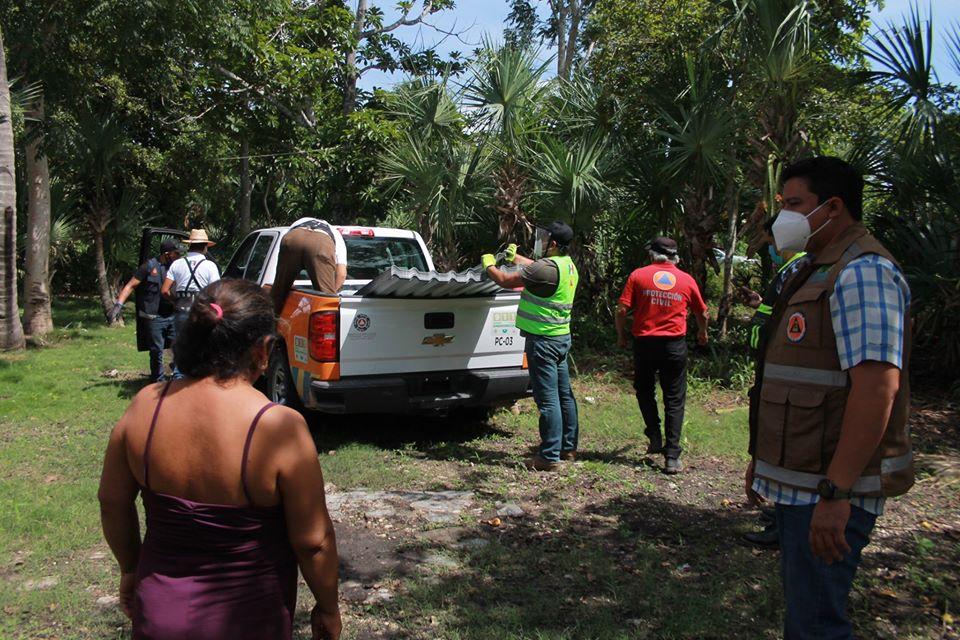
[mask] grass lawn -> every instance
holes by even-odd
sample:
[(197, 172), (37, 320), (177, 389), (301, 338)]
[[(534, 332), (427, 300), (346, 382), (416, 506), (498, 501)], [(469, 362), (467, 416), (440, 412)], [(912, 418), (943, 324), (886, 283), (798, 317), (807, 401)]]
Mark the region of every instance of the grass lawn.
[[(581, 460), (556, 474), (529, 474), (520, 465), (536, 437), (536, 410), (528, 400), (516, 412), (501, 410), (487, 424), (462, 418), (310, 418), (331, 492), (355, 489), (472, 491), (473, 507), (451, 526), (346, 512), (336, 522), (345, 560), (344, 577), (390, 594), (379, 601), (345, 601), (345, 638), (604, 638), (780, 638), (781, 601), (777, 553), (740, 546), (738, 536), (756, 526), (756, 514), (742, 507), (740, 480), (746, 445), (746, 412), (739, 395), (693, 382), (684, 430), (685, 474), (668, 479), (643, 452), (645, 443), (623, 356), (600, 369), (583, 364), (575, 385), (581, 412)], [(110, 428), (134, 393), (146, 382), (147, 354), (136, 352), (133, 327), (107, 330), (89, 300), (59, 299), (54, 312), (59, 327), (50, 346), (0, 358), (0, 638), (129, 638), (129, 624), (111, 602), (118, 574), (100, 531), (96, 492), (102, 454)], [(852, 599), (855, 622), (863, 637), (916, 638), (958, 637), (952, 617), (960, 605), (960, 509), (956, 487), (926, 475), (907, 499), (891, 501), (866, 556)], [(919, 449), (942, 458), (958, 455), (954, 439), (929, 437)], [(955, 431), (960, 409), (938, 406), (923, 416), (924, 424), (939, 417)], [(388, 570), (366, 574), (362, 546), (393, 562)], [(308, 638), (304, 616), (310, 597), (302, 587), (297, 637)], [(497, 518), (497, 509), (507, 501), (521, 507), (524, 516)], [(455, 533), (475, 543), (452, 546), (444, 536)], [(423, 562), (424, 554), (446, 554), (447, 563)]]

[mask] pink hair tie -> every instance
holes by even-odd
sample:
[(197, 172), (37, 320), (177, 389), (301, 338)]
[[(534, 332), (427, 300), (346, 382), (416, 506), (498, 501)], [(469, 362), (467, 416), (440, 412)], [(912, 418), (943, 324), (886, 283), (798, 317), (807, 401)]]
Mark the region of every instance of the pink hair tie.
[(210, 307), (215, 310), (217, 320), (223, 319), (223, 310), (221, 306), (215, 303), (210, 303)]

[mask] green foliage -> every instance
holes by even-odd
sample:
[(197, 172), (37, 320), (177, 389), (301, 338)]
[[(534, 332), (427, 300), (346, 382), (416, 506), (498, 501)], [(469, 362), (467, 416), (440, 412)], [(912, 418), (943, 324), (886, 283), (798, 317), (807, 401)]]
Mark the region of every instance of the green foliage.
[[(870, 188), (866, 209), (867, 220), (901, 262), (912, 289), (911, 312), (914, 318), (914, 364), (922, 371), (955, 371), (960, 362), (960, 326), (957, 322), (958, 309), (954, 302), (960, 289), (960, 168), (960, 115), (957, 111), (957, 88), (937, 82), (930, 55), (935, 45), (933, 24), (914, 7), (901, 25), (891, 24), (869, 38), (863, 53), (880, 67), (870, 77), (871, 85), (883, 97), (877, 106), (873, 130), (857, 139), (849, 149), (849, 157), (865, 171)], [(959, 44), (956, 30), (947, 39), (955, 55)]]
[(537, 63), (535, 52), (531, 49), (524, 49), (507, 45), (497, 48), (488, 41), (473, 67), (471, 78), (464, 90), (464, 107), (473, 110), (473, 123), (484, 135), (492, 137), (500, 153), (509, 158), (515, 158), (525, 150), (531, 137), (535, 136), (539, 129), (542, 110), (551, 85), (543, 80), (549, 63)]
[(530, 196), (533, 209), (538, 212), (540, 219), (560, 219), (565, 220), (582, 232), (591, 229), (596, 215), (609, 203), (611, 175), (616, 169), (616, 162), (609, 146), (607, 137), (602, 130), (597, 129), (586, 133), (577, 139), (569, 142), (552, 135), (545, 135), (539, 142), (539, 148), (525, 166), (535, 177), (535, 186)]
[(754, 381), (754, 359), (745, 351), (746, 335), (742, 332), (734, 332), (731, 338), (723, 342), (710, 344), (699, 350), (700, 352), (690, 359), (688, 369), (694, 385), (704, 388), (724, 388), (746, 393)]
[(870, 34), (864, 54), (879, 66), (879, 70), (872, 73), (873, 81), (890, 91), (880, 117), (898, 121), (900, 130), (898, 142), (910, 152), (931, 139), (942, 118), (943, 90), (934, 82), (934, 71), (931, 63), (933, 42), (933, 24), (931, 20), (922, 20), (918, 8), (914, 5), (909, 16), (903, 25), (890, 24), (876, 34)]
[[(435, 50), (416, 51), (396, 30), (454, 7), (453, 1), (436, 2), (418, 19), (422, 3), (401, 2), (397, 24), (374, 2), (359, 25), (350, 5), (295, 0), (158, 0), (85, 4), (0, 0), (0, 14), (16, 101), (13, 116), (21, 147), (27, 130), (41, 139), (55, 187), (53, 260), (56, 286), (77, 291), (94, 287), (96, 234), (104, 235), (107, 279), (114, 284), (133, 268), (137, 229), (143, 222), (178, 227), (203, 224), (216, 232), (223, 255), (240, 239), (241, 165), (249, 167), (251, 225), (275, 225), (312, 213), (339, 223), (385, 223), (418, 229), (444, 268), (464, 267), (505, 241), (528, 244), (533, 223), (558, 217), (572, 222), (578, 237), (573, 251), (583, 274), (580, 304), (606, 321), (627, 274), (644, 260), (642, 245), (656, 233), (680, 238), (684, 262), (714, 299), (725, 291), (712, 249), (732, 244), (728, 232), (747, 239), (773, 209), (781, 166), (811, 152), (843, 155), (864, 169), (868, 180), (867, 217), (872, 226), (892, 239), (906, 227), (922, 237), (953, 232), (960, 217), (960, 120), (957, 87), (938, 82), (930, 53), (943, 44), (960, 72), (960, 30), (954, 26), (943, 43), (934, 42), (935, 28), (916, 7), (901, 22), (870, 30), (870, 0), (815, 3), (808, 0), (621, 0), (553, 3), (546, 21), (537, 14), (543, 3), (514, 1), (503, 46), (489, 38), (480, 50), (441, 61)], [(923, 300), (951, 292), (952, 266), (905, 249), (902, 258), (916, 290), (914, 313), (942, 337), (955, 334)], [(344, 110), (347, 79), (372, 68), (405, 70), (415, 78), (392, 89), (361, 95), (355, 110)], [(572, 39), (578, 42), (571, 78), (555, 77), (533, 47)], [(954, 347), (920, 341), (917, 351), (946, 359)], [(575, 6), (587, 20), (575, 34), (561, 9)], [(42, 99), (47, 115), (24, 126)], [(920, 274), (940, 274), (935, 287)]]
[(479, 237), (482, 219), (483, 200), (489, 189), (484, 179), (489, 171), (489, 155), (483, 145), (471, 145), (464, 133), (465, 121), (460, 115), (446, 81), (417, 80), (401, 87), (388, 103), (391, 113), (405, 129), (404, 134), (382, 152), (379, 160), (380, 176), (389, 199), (402, 194), (403, 206), (410, 210), (415, 225), (434, 254), (435, 261), (443, 268), (456, 268), (466, 248), (477, 243), (469, 243), (469, 239)]

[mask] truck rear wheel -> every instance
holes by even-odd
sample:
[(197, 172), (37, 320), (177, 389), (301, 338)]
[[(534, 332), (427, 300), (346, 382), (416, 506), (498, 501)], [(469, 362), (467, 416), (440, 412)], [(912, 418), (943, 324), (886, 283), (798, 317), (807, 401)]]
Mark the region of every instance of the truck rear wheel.
[(283, 344), (278, 344), (272, 353), (270, 363), (265, 375), (266, 382), (265, 387), (265, 393), (271, 401), (280, 404), (296, 409), (303, 407), (294, 385)]

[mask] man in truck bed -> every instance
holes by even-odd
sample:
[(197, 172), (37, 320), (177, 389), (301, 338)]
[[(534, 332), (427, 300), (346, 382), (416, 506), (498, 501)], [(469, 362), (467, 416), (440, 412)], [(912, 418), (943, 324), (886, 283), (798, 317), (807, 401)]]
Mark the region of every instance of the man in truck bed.
[(347, 254), (345, 244), (338, 230), (325, 221), (314, 218), (303, 218), (296, 222), (282, 240), (277, 260), (276, 274), (271, 290), (271, 294), (277, 315), (281, 313), (288, 294), (294, 282), (298, 277), (301, 271), (305, 269), (315, 289), (327, 293), (335, 293), (339, 292), (346, 278), (347, 268)]
[(561, 459), (572, 461), (576, 456), (579, 429), (577, 404), (570, 383), (568, 356), (571, 348), (570, 321), (579, 274), (571, 258), (566, 254), (573, 237), (572, 228), (556, 220), (545, 228), (537, 227), (534, 254), (536, 261), (516, 255), (516, 245), (508, 247), (507, 258), (523, 267), (519, 272), (508, 274), (495, 267), (495, 259), (491, 254), (483, 255), (482, 264), (491, 279), (504, 288), (524, 287), (517, 313), (516, 325), (526, 339), (525, 347), (535, 401), (540, 412), (539, 426), (541, 441), (539, 452), (526, 464), (531, 470), (554, 471)]

